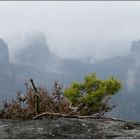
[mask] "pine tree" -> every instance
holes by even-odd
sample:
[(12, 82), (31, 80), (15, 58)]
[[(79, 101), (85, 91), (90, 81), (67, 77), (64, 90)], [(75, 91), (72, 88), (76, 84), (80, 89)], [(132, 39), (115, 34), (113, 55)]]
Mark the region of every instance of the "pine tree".
[(98, 78), (97, 78), (96, 74), (90, 74), (86, 76), (85, 75), (83, 83), (77, 82), (73, 82), (70, 86), (69, 88), (65, 89), (64, 94), (68, 99), (71, 103), (73, 107), (76, 107), (80, 105), (81, 105), (79, 110), (78, 108), (76, 113), (77, 113), (81, 115), (96, 115), (100, 116), (104, 115), (105, 112), (111, 111), (114, 106), (115, 105), (111, 106), (110, 107), (108, 102), (110, 98), (118, 92), (119, 92), (122, 86), (121, 82), (113, 77), (113, 76), (106, 80), (102, 80)]

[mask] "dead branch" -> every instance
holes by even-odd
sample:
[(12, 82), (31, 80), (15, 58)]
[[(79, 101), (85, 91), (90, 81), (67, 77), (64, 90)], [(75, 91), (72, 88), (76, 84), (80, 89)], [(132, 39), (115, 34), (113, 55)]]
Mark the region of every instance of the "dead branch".
[(100, 119), (99, 117), (95, 116), (79, 116), (73, 115), (69, 115), (58, 113), (57, 113), (46, 112), (42, 113), (33, 117), (33, 120), (45, 118), (55, 117), (59, 117), (72, 118), (78, 118), (82, 119), (87, 118)]
[(58, 113), (44, 112), (44, 113), (34, 116), (33, 119), (34, 120), (45, 118), (51, 118), (58, 117), (71, 118), (86, 119), (86, 118), (97, 119), (101, 119), (113, 121), (119, 121), (124, 122), (124, 121), (118, 118), (109, 117), (105, 117), (91, 116), (83, 116), (69, 115)]
[(36, 87), (33, 81), (33, 79), (30, 79), (30, 81), (36, 93), (38, 92)]

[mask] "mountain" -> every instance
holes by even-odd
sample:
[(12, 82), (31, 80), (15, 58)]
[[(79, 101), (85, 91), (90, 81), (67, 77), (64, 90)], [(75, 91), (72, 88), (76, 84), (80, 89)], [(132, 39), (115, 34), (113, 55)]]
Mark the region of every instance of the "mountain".
[(21, 49), (20, 46), (17, 52), (15, 49), (15, 54), (16, 62), (13, 62), (9, 60), (9, 54), (8, 45), (1, 38), (0, 41), (0, 54), (1, 52), (0, 59), (0, 92), (1, 100), (13, 97), (16, 93), (17, 91), (21, 91), (25, 92), (25, 88), (24, 85), (25, 79), (29, 80), (29, 78), (33, 78), (35, 81), (36, 85), (42, 85), (47, 86), (48, 89), (51, 90), (54, 82), (55, 80), (59, 80), (61, 84), (68, 85), (76, 78), (76, 80), (82, 79), (82, 77), (86, 74), (87, 70), (86, 69), (88, 65), (89, 64), (84, 64), (83, 62), (76, 60), (67, 59), (63, 59), (54, 54), (50, 52), (45, 36), (42, 32), (38, 34), (34, 34), (28, 38), (23, 41), (25, 42), (21, 42)]
[[(19, 42), (23, 44), (24, 44), (20, 50), (16, 55), (16, 58), (17, 62), (25, 65), (41, 67), (45, 65), (49, 58), (50, 58), (51, 54), (48, 46), (47, 43), (44, 33), (35, 33), (37, 34), (33, 34), (29, 39), (24, 40), (24, 42)], [(24, 43), (25, 42), (27, 43)]]
[(64, 59), (52, 53), (51, 52), (47, 43), (47, 41), (44, 33), (30, 35), (29, 39), (28, 36), (24, 41), (19, 43), (22, 47), (18, 47), (18, 52), (17, 50), (15, 54), (16, 62), (11, 62), (9, 59), (9, 53), (8, 46), (4, 40), (0, 39), (0, 92), (1, 100), (13, 97), (16, 95), (16, 92), (21, 90), (24, 94), (25, 90), (24, 83), (25, 79), (29, 80), (29, 78), (33, 78), (36, 85), (40, 85), (47, 86), (48, 90), (52, 90), (52, 86), (55, 80), (61, 81), (59, 82), (65, 85), (65, 89), (72, 81), (81, 81), (86, 74), (91, 73), (96, 73), (99, 78), (105, 79), (112, 75), (121, 80), (123, 85), (122, 91), (115, 96), (114, 95), (113, 99), (109, 102), (117, 104), (117, 106), (110, 114), (116, 117), (119, 117), (125, 119), (139, 120), (140, 118), (138, 114), (140, 112), (139, 108), (140, 104), (139, 100), (140, 96), (140, 63), (140, 40), (132, 42), (130, 50), (130, 54), (126, 56), (121, 56), (115, 57), (98, 62), (94, 64), (82, 62), (83, 61), (68, 59)]

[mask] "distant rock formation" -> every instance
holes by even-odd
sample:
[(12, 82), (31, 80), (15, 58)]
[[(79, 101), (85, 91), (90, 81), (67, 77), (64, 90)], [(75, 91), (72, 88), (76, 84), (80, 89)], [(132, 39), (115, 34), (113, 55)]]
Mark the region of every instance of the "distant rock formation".
[(25, 64), (26, 65), (39, 66), (43, 66), (47, 60), (48, 57), (50, 57), (50, 52), (49, 48), (47, 44), (46, 38), (44, 33), (42, 33), (38, 32), (34, 34), (29, 37), (30, 40), (29, 41), (27, 40), (25, 47), (22, 48), (16, 57), (17, 57), (17, 60), (21, 63)]
[(136, 41), (133, 41), (131, 45), (131, 55), (134, 57), (140, 57), (140, 40)]
[(0, 65), (4, 65), (7, 64), (5, 65), (9, 64), (9, 53), (8, 46), (1, 38), (0, 41)]
[[(118, 116), (121, 118), (127, 119), (140, 120), (140, 116), (138, 115), (140, 103), (139, 101), (140, 97), (139, 90), (140, 92), (140, 40), (133, 42), (131, 46), (131, 54), (127, 56), (116, 57), (108, 59), (98, 62), (94, 64), (88, 63), (83, 63), (79, 60), (63, 59), (58, 56), (51, 53), (47, 44), (46, 38), (44, 33), (38, 33), (27, 34), (25, 39), (17, 38), (17, 45), (16, 42), (14, 47), (18, 50), (13, 51), (18, 53), (15, 54), (16, 63), (12, 63), (11, 59), (9, 63), (9, 52), (7, 44), (0, 38), (0, 96), (0, 100), (9, 98), (14, 96), (18, 89), (24, 91), (23, 85), (25, 78), (34, 78), (38, 83), (38, 85), (42, 85), (47, 84), (48, 88), (52, 86), (52, 81), (59, 80), (66, 88), (71, 82), (75, 81), (81, 81), (86, 74), (95, 72), (100, 78), (105, 79), (112, 75), (121, 80), (123, 84), (123, 88), (120, 94), (114, 97), (115, 104), (120, 104), (114, 110), (114, 112), (111, 112), (114, 117)], [(31, 67), (35, 65), (37, 67)]]

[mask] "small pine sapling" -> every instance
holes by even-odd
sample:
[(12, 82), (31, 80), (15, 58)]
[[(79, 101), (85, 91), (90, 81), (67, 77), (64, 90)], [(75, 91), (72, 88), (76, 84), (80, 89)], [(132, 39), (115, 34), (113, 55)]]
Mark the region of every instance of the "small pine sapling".
[(109, 106), (108, 103), (109, 99), (118, 92), (119, 92), (122, 86), (120, 81), (114, 78), (113, 76), (106, 80), (101, 80), (98, 78), (97, 78), (96, 74), (90, 74), (86, 76), (85, 75), (84, 81), (83, 83), (77, 82), (73, 82), (70, 86), (69, 88), (65, 89), (64, 93), (65, 97), (67, 97), (73, 107), (77, 107), (77, 109), (75, 112), (76, 114), (81, 115), (95, 115), (99, 117), (103, 116), (105, 112), (111, 111), (114, 106)]

